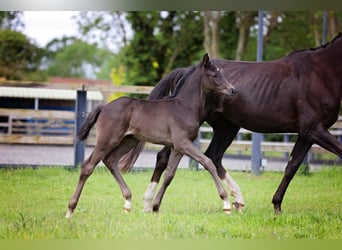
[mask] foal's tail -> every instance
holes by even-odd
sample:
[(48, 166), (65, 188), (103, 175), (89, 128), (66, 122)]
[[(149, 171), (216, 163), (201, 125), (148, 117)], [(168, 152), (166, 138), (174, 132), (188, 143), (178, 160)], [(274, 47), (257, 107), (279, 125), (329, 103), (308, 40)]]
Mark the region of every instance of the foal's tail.
[(99, 115), (104, 107), (104, 105), (100, 105), (94, 110), (90, 113), (81, 127), (77, 134), (78, 138), (82, 141), (86, 139), (87, 138), (92, 127), (93, 127), (97, 120)]

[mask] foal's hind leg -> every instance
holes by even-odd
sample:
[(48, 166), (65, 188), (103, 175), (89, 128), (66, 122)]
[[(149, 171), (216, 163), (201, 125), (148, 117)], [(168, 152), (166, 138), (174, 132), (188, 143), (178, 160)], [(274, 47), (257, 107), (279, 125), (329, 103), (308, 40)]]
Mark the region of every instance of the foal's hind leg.
[(171, 182), (175, 175), (176, 170), (181, 159), (183, 155), (179, 152), (172, 149), (170, 154), (169, 159), (167, 166), (167, 170), (165, 174), (164, 175), (164, 179), (162, 184), (158, 192), (154, 201), (153, 208), (153, 212), (158, 212), (160, 207), (161, 202), (167, 188)]
[(72, 216), (73, 212), (76, 207), (82, 191), (85, 183), (88, 178), (92, 173), (97, 164), (99, 163), (101, 159), (105, 156), (106, 152), (104, 148), (100, 148), (96, 146), (94, 150), (90, 156), (82, 163), (79, 179), (76, 189), (69, 203), (68, 204), (68, 210), (65, 217), (69, 218)]
[(112, 174), (117, 182), (121, 190), (123, 196), (125, 200), (124, 209), (125, 212), (130, 212), (131, 208), (131, 204), (132, 194), (130, 190), (122, 176), (118, 168), (117, 164), (121, 157), (131, 150), (137, 143), (136, 139), (128, 137), (125, 137), (117, 147), (103, 159), (104, 164), (105, 164)]

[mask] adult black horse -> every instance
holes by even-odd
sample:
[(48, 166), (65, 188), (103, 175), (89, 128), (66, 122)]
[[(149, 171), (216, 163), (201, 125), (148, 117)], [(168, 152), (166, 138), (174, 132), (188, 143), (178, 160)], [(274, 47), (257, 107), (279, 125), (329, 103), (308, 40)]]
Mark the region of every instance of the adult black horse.
[[(297, 140), (292, 151), (281, 182), (272, 199), (275, 213), (281, 213), (281, 205), (287, 188), (311, 146), (315, 143), (342, 158), (342, 144), (333, 136), (329, 133), (328, 128), (336, 122), (340, 108), (342, 92), (342, 34), (340, 33), (331, 41), (319, 47), (296, 51), (282, 58), (273, 61), (259, 62), (251, 62), (233, 61), (220, 59), (212, 60), (216, 65), (224, 69), (226, 78), (234, 85), (238, 94), (233, 101), (229, 100), (220, 114), (216, 112), (208, 114), (206, 121), (213, 127), (214, 133), (211, 143), (205, 153), (215, 163), (219, 177), (223, 180), (227, 174), (222, 164), (222, 158), (224, 153), (241, 127), (260, 133), (282, 133), (289, 132), (298, 134)], [(173, 89), (175, 80), (180, 78), (184, 69), (177, 69), (158, 84), (153, 94), (150, 98), (155, 99), (167, 95), (169, 90)], [(151, 181), (159, 180), (161, 174), (166, 166), (169, 150), (165, 147), (158, 155), (155, 172)], [(130, 168), (141, 148), (137, 147), (122, 159), (121, 165), (124, 170)], [(242, 197), (236, 201), (235, 206), (244, 206)]]

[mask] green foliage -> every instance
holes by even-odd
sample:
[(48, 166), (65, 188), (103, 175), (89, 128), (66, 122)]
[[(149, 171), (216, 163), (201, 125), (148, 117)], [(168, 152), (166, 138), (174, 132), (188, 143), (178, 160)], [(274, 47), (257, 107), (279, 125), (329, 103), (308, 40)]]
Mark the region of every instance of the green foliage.
[(134, 35), (128, 46), (124, 49), (125, 53), (124, 62), (127, 67), (128, 84), (139, 85), (155, 85), (164, 74), (170, 71), (174, 68), (188, 66), (197, 61), (202, 51), (203, 36), (202, 31), (202, 19), (199, 12), (177, 12), (172, 11), (162, 14), (159, 12), (128, 12), (127, 19), (130, 23), (134, 31)]
[(220, 22), (220, 43), (219, 45), (221, 57), (223, 58), (232, 60), (235, 59), (238, 39), (238, 29), (236, 25), (236, 12), (225, 12)]
[[(116, 52), (126, 72), (126, 78), (123, 84), (130, 85), (154, 85), (167, 73), (175, 68), (188, 66), (196, 63), (203, 54), (203, 43), (204, 39), (203, 28), (203, 13), (196, 11), (160, 11), (114, 12), (82, 12), (78, 18), (79, 27), (83, 37), (88, 41), (92, 41), (97, 37), (101, 42), (102, 46), (114, 45), (119, 52)], [(295, 50), (311, 47), (315, 47), (320, 36), (322, 12), (318, 11), (293, 12), (267, 11), (264, 22), (266, 35), (264, 42), (264, 53), (263, 60), (272, 60), (286, 55)], [(236, 11), (220, 12), (221, 16), (219, 24), (219, 56), (228, 59), (235, 59), (239, 33), (239, 24), (241, 18), (255, 18), (248, 15), (238, 15)], [(256, 57), (256, 38), (257, 32), (256, 20), (245, 20), (250, 31), (246, 45), (246, 51), (241, 59), (254, 61)], [(340, 28), (341, 13), (329, 12), (328, 40), (332, 38)], [(116, 71), (120, 65), (115, 65)], [(107, 74), (111, 71), (105, 70)]]
[[(48, 62), (47, 73), (50, 76), (76, 77), (79, 78), (95, 78), (97, 73), (99, 72), (99, 69), (111, 54), (107, 50), (98, 48), (95, 44), (90, 44), (75, 38), (65, 38), (61, 40), (55, 40), (49, 44), (48, 48), (50, 48), (50, 50)], [(109, 71), (108, 73), (108, 79), (109, 77)]]
[(22, 11), (0, 11), (0, 29), (4, 29), (17, 30), (20, 28), (21, 28), (25, 25), (24, 24), (22, 20)]
[(204, 171), (178, 170), (175, 178), (164, 198), (159, 215), (142, 213), (142, 197), (153, 172), (133, 172), (123, 175), (133, 194), (133, 208), (130, 214), (125, 214), (122, 209), (123, 201), (120, 190), (108, 171), (102, 167), (97, 168), (86, 184), (73, 217), (69, 220), (64, 217), (68, 202), (74, 190), (79, 175), (79, 171), (69, 171), (58, 167), (50, 168), (8, 170), (0, 169), (0, 200), (3, 201), (0, 207), (0, 238), (5, 239), (139, 239), (341, 239), (342, 212), (341, 208), (342, 196), (342, 167), (328, 167), (319, 172), (315, 172), (309, 177), (296, 175), (288, 189), (283, 204), (283, 215), (274, 216), (271, 198), (282, 177), (282, 173), (266, 172), (259, 176), (255, 176), (242, 172), (231, 172), (232, 176), (239, 184), (244, 196), (246, 207), (242, 215), (234, 211), (230, 217), (222, 213), (222, 204), (210, 175)]
[(312, 23), (312, 13), (308, 12), (284, 12), (281, 17), (282, 21), (277, 24), (264, 48), (264, 60), (271, 60), (279, 58), (284, 56), (291, 52), (302, 49), (313, 47), (315, 47), (315, 40), (313, 36), (313, 30), (312, 26), (307, 24)]
[(8, 79), (19, 80), (29, 80), (31, 76), (39, 80), (44, 79), (44, 77), (41, 73), (37, 72), (42, 58), (44, 54), (44, 51), (33, 44), (29, 40), (25, 35), (17, 31), (7, 30), (0, 30), (0, 76), (4, 77)]

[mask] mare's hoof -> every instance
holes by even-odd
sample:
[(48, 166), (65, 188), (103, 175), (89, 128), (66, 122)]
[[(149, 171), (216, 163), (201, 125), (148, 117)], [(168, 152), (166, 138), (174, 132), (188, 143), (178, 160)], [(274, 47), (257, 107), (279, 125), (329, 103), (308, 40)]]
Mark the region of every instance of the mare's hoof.
[(274, 214), (276, 215), (280, 215), (282, 213), (281, 208), (281, 206), (279, 205), (274, 205)]
[(143, 213), (151, 213), (152, 212), (152, 208), (145, 208), (141, 211), (143, 211)]
[(158, 213), (159, 211), (159, 205), (155, 204), (157, 205), (153, 205), (153, 211), (154, 213)]
[(226, 208), (222, 210), (224, 211), (224, 213), (228, 215), (231, 215), (231, 209), (227, 208)]

